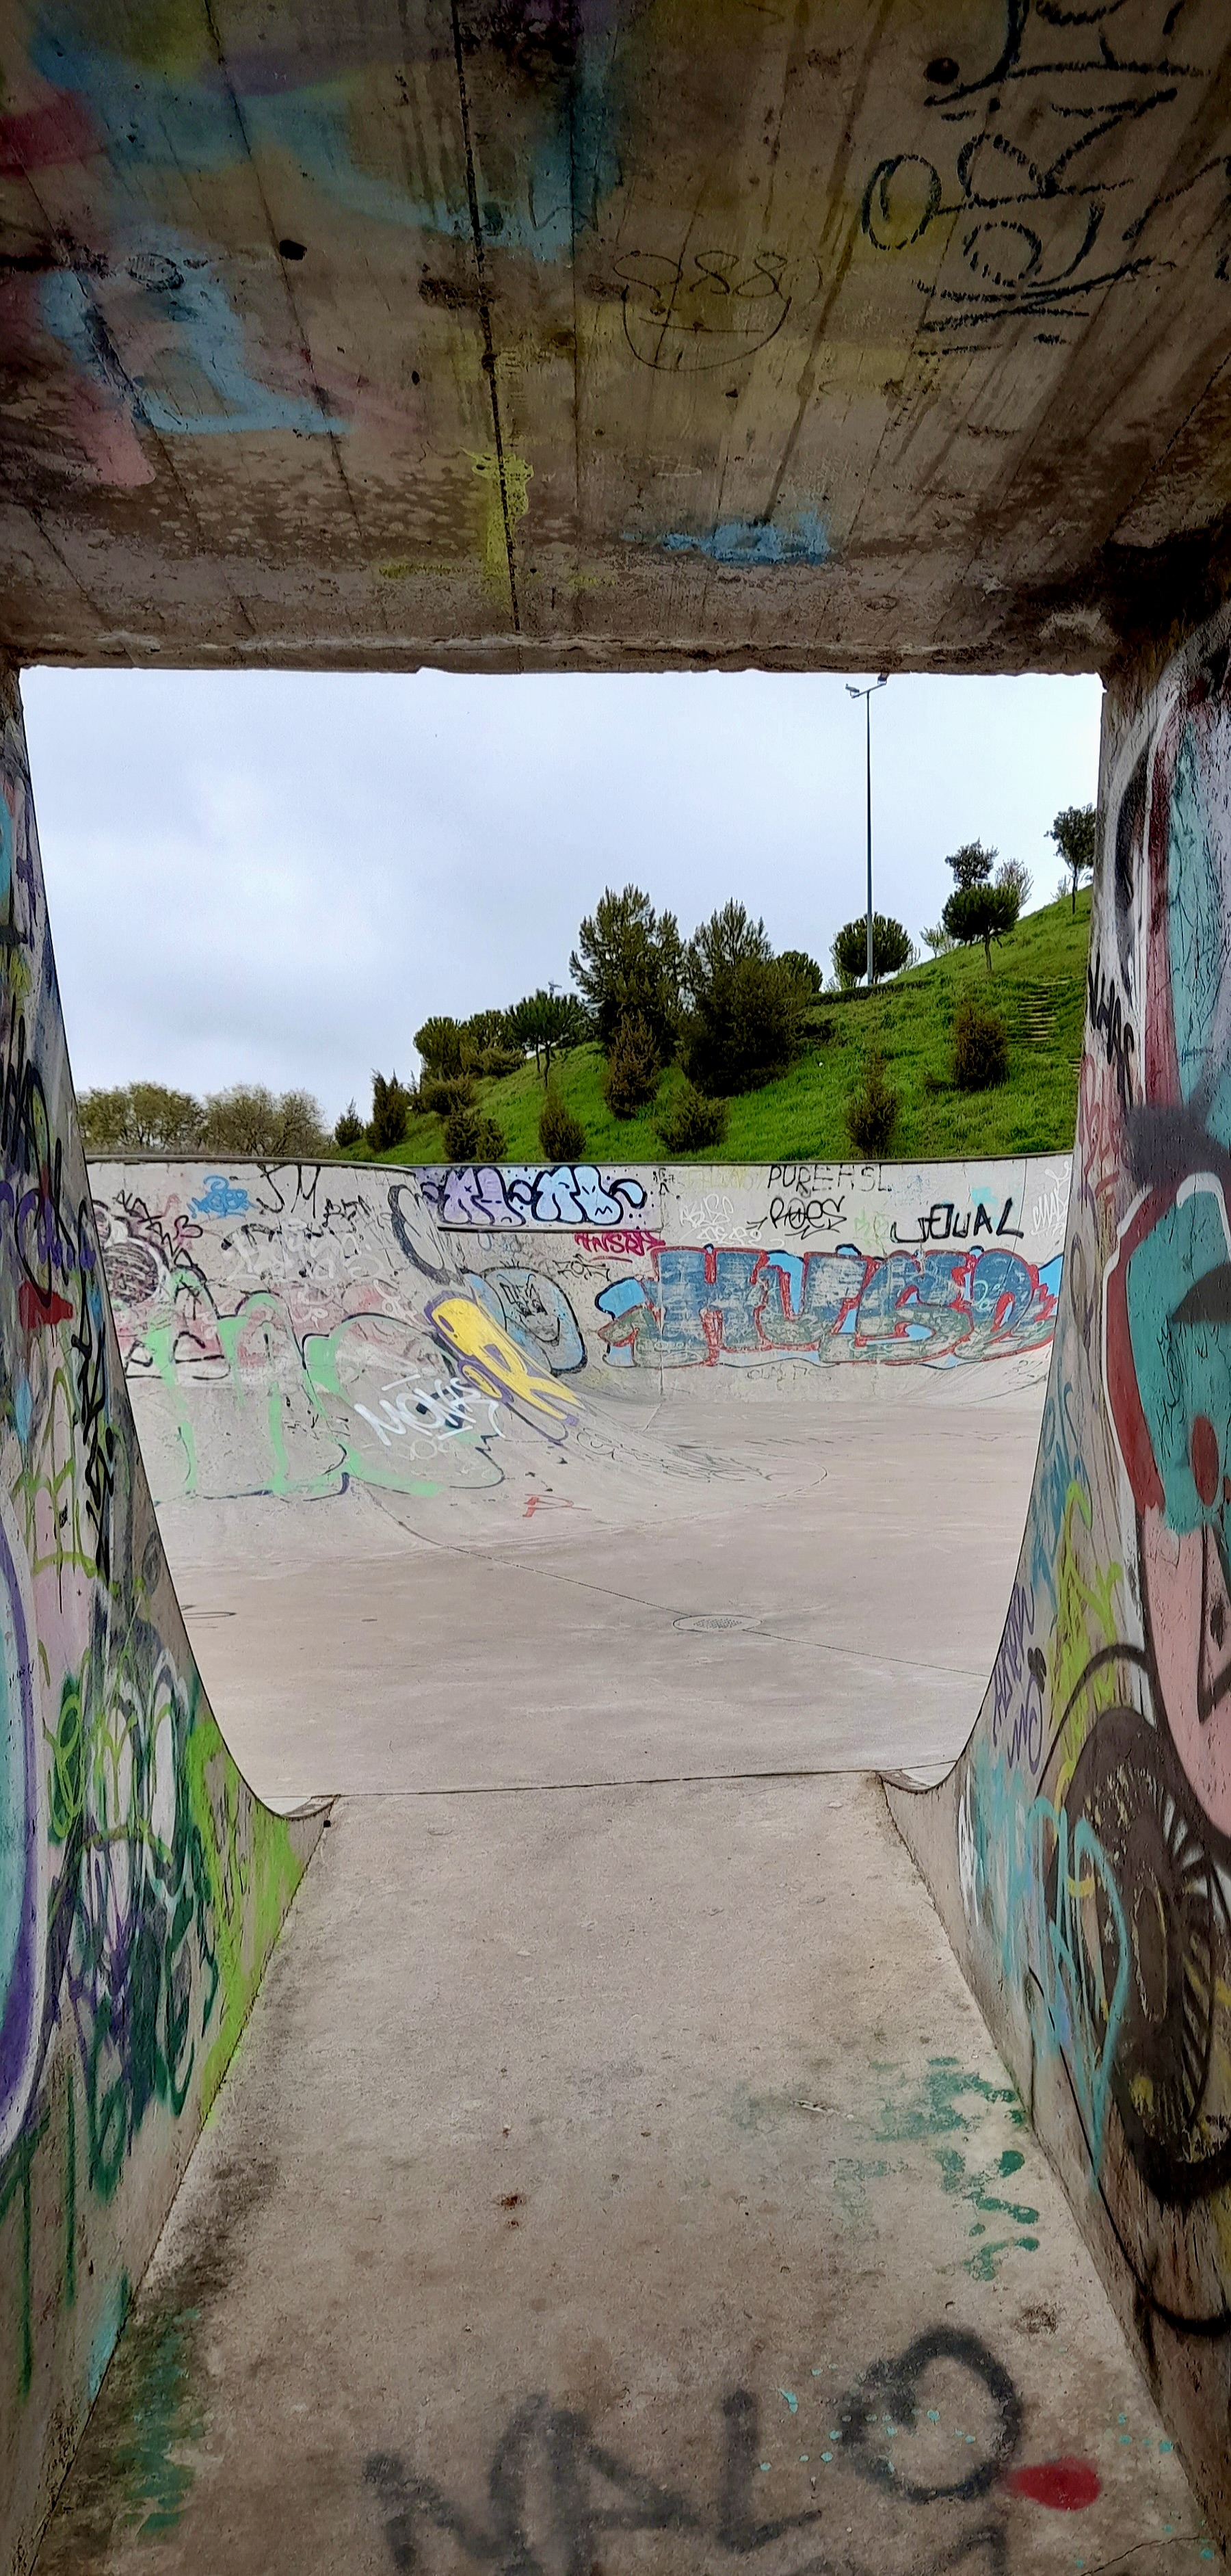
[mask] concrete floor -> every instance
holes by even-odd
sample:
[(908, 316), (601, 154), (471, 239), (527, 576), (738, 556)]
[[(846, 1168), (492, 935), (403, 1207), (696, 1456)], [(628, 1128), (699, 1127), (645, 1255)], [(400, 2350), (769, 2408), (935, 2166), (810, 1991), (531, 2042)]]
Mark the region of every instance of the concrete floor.
[[(339, 2571), (500, 2569), (512, 2576), (706, 2576), (747, 2558), (772, 2576), (916, 2576), (969, 2560), (978, 2571), (1142, 2567), (1195, 2576), (1210, 2545), (1094, 2273), (873, 1783), (835, 1779), (345, 1801), (316, 1861), (87, 2433), (39, 2562), (40, 2575), (339, 2576)], [(1061, 2511), (1020, 2490), (1048, 2482), (1094, 2501)]]
[(840, 1769), (951, 1753), (971, 1723), (1008, 1594), (1033, 1456), (1039, 1402), (982, 1416), (851, 1408), (782, 1443), (773, 1475), (757, 1480), (758, 1423), (724, 1426), (730, 1498), (649, 1531), (568, 1529), (476, 1553), (401, 1535), (380, 1557), (301, 1565), (178, 1561), (207, 1680), (240, 1758), (266, 1792), (343, 1791), (110, 2372), (39, 2558), (40, 2576), (338, 2576), (345, 2570), (517, 2576), (708, 2576), (749, 2558), (768, 2576), (931, 2576), (964, 2563), (992, 2575), (1121, 2566), (1193, 2576), (1212, 2554), (1183, 2475), (875, 1783)]
[(234, 1515), (218, 1525), (191, 1509), (163, 1515), (172, 1564), (207, 1689), (242, 1768), (265, 1798), (290, 1803), (314, 1794), (725, 1775), (758, 1771), (946, 1766), (967, 1740), (998, 1642), (1027, 1508), (1043, 1390), (1036, 1385), (992, 1405), (818, 1404), (786, 1414), (783, 1405), (659, 1407), (653, 1431), (716, 1461), (709, 1484), (626, 1478), (619, 1526), (602, 1526), (560, 1491), (497, 1545), (431, 1544), (383, 1515), (299, 1504), (265, 1507), (260, 1551), (236, 1547)]

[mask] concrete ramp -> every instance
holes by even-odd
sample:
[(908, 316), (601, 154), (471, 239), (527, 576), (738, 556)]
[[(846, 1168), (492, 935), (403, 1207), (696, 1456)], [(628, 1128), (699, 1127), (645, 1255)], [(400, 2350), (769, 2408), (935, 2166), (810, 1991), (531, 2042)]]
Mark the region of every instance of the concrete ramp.
[(926, 1168), (823, 1165), (550, 1170), (94, 1165), (95, 1207), (129, 1385), (165, 1535), (218, 1703), (252, 1778), (282, 1802), (321, 1790), (394, 1791), (929, 1763), (942, 1769), (967, 1738), (994, 1651), (1027, 1499), (1062, 1266), (1068, 1159)]
[(971, 1743), (943, 1787), (927, 1800), (894, 1793), (892, 1809), (930, 1883), (957, 1953), (1071, 2198), (1115, 2303), (1225, 2540), (1231, 2509), (1226, 2428), (1231, 2400), (1231, 1583), (1227, 1514), (1231, 1493), (1231, 965), (1229, 961), (1231, 728), (1225, 618), (1178, 655), (1144, 694), (1112, 696), (1104, 729), (1101, 850), (1091, 947), (1090, 996), (1065, 1273), (1032, 1503), (1002, 1643)]
[(26, 2567), (202, 2124), (214, 2101), (284, 1913), (321, 1826), (319, 1815), (288, 1822), (263, 1808), (240, 1777), (204, 1695), (166, 1565), (132, 1423), (106, 1291), (66, 1054), (18, 701), (8, 680), (0, 698), (0, 1847), (0, 2566)]

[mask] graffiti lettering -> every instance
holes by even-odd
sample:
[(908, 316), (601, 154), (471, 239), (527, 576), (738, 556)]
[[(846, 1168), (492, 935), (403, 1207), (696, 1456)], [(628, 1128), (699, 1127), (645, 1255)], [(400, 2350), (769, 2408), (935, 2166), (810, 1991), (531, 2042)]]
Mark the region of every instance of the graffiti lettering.
[(537, 1225), (579, 1227), (617, 1225), (646, 1206), (645, 1186), (631, 1174), (615, 1179), (590, 1166), (472, 1166), (425, 1167), (416, 1174), (424, 1203), (442, 1226), (490, 1229)]

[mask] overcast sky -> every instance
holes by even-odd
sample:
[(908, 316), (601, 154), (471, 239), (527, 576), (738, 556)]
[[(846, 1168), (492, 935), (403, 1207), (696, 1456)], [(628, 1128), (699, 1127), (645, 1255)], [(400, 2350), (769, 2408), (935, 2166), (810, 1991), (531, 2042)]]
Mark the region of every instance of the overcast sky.
[[(31, 670), (23, 681), (36, 802), (74, 1072), (80, 1089), (145, 1077), (203, 1092), (241, 1079), (314, 1090), (331, 1122), (352, 1095), (366, 1111), (372, 1068), (413, 1070), (412, 1032), (430, 1014), (505, 1004), (550, 979), (565, 982), (578, 923), (605, 886), (637, 882), (688, 930), (731, 895), (763, 915), (775, 945), (806, 948), (827, 966), (834, 931), (864, 906), (864, 718), (837, 677), (741, 675), (486, 678)], [(1045, 830), (1059, 807), (1095, 798), (1100, 691), (1097, 680), (895, 678), (873, 703), (875, 902), (918, 936), (952, 889), (944, 854), (978, 837), (1034, 871), (1034, 902), (1054, 895), (1060, 864)]]

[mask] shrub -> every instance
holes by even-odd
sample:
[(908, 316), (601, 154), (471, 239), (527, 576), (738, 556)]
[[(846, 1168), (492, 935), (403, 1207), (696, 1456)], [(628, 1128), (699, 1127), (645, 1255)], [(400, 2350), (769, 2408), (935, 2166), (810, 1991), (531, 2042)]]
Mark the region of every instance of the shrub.
[(418, 1099), (420, 1108), (428, 1114), (435, 1114), (447, 1119), (454, 1109), (472, 1104), (475, 1098), (472, 1076), (468, 1073), (445, 1076), (432, 1073), (425, 1075), (419, 1086)]
[(706, 1094), (691, 1080), (686, 1080), (671, 1105), (657, 1122), (659, 1136), (669, 1154), (700, 1152), (720, 1144), (725, 1136), (727, 1124), (727, 1103)]
[(410, 1089), (393, 1073), (388, 1079), (374, 1071), (372, 1113), (367, 1132), (368, 1140), (373, 1152), (379, 1154), (394, 1150), (402, 1141), (414, 1102)]
[(447, 1116), (444, 1128), (444, 1144), (449, 1161), (455, 1163), (490, 1163), (500, 1161), (506, 1150), (506, 1139), (496, 1122), (472, 1099), (458, 1101)]
[(539, 1118), (538, 1127), (540, 1145), (547, 1162), (567, 1164), (576, 1163), (585, 1157), (586, 1139), (584, 1127), (553, 1085), (549, 1085)]
[(1008, 1031), (1003, 1017), (972, 996), (961, 1003), (954, 1019), (953, 1083), (958, 1090), (975, 1091), (987, 1089), (1005, 1081), (1008, 1071)]
[(857, 1150), (868, 1159), (880, 1160), (888, 1153), (899, 1114), (900, 1099), (887, 1080), (883, 1055), (875, 1053), (868, 1058), (861, 1082), (849, 1096), (847, 1104), (848, 1131)]
[(365, 1133), (364, 1123), (358, 1114), (356, 1103), (352, 1100), (337, 1121), (334, 1132), (334, 1141), (340, 1150), (347, 1151), (364, 1141)]
[[(873, 913), (873, 983), (887, 976), (916, 961), (913, 945), (904, 926), (892, 917)], [(844, 925), (832, 943), (831, 955), (840, 987), (847, 990), (866, 978), (867, 956), (867, 925), (866, 914)]]
[(661, 1072), (661, 1057), (653, 1031), (642, 1014), (632, 1013), (619, 1023), (612, 1043), (604, 1083), (604, 1095), (608, 1106), (618, 1119), (628, 1119), (655, 1097)]

